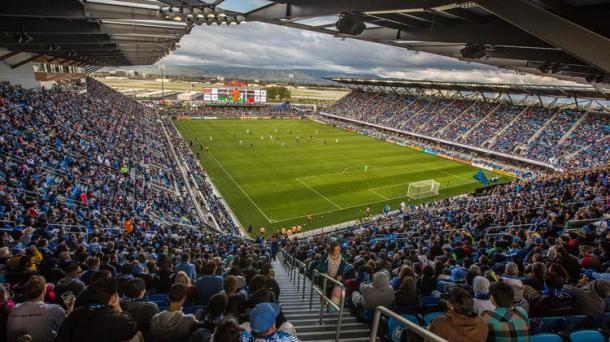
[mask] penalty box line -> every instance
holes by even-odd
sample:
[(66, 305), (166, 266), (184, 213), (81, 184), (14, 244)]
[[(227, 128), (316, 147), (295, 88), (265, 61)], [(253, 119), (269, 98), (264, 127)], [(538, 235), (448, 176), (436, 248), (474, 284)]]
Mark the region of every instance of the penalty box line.
[[(399, 195), (401, 196), (392, 197), (382, 200), (363, 203), (339, 209), (325, 211), (313, 213), (311, 214), (312, 216), (331, 213), (343, 210), (351, 209), (359, 207), (368, 205), (381, 203), (394, 200), (408, 197), (405, 195)], [(304, 215), (273, 221), (273, 223), (278, 223), (307, 217), (309, 215)], [(441, 188), (440, 190), (443, 190), (456, 187), (464, 186), (476, 183), (479, 181), (471, 181), (471, 182), (453, 185), (448, 187)], [(400, 185), (402, 184), (396, 184), (393, 186)]]
[(304, 185), (313, 192), (325, 200), (330, 203), (334, 206), (338, 208), (339, 210), (343, 209), (345, 209), (340, 206), (322, 194), (310, 186), (305, 182), (301, 180), (301, 179), (297, 177), (296, 180), (300, 182), (300, 183)]

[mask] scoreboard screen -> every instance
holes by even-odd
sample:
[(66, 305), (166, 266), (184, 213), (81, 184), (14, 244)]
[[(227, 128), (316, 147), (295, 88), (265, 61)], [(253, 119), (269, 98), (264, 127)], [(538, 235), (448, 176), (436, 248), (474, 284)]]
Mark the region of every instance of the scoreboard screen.
[(265, 89), (239, 88), (228, 88), (203, 88), (204, 98), (203, 96), (204, 102), (236, 104), (259, 103), (266, 103), (266, 98), (267, 94)]

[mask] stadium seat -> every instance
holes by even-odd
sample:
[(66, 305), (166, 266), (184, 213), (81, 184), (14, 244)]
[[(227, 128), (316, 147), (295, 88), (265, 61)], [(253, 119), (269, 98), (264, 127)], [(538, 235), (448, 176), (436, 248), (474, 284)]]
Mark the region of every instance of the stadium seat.
[[(387, 323), (388, 327), (388, 333), (392, 341), (393, 342), (400, 342), (401, 340), (402, 332), (405, 327), (405, 325), (401, 323), (397, 320), (393, 318), (390, 318)], [(414, 323), (414, 324), (421, 325), (420, 321), (418, 317), (414, 315), (400, 315), (404, 318)]]
[(535, 334), (542, 333), (554, 333), (560, 330), (566, 326), (567, 322), (565, 317), (556, 316), (558, 317), (552, 316), (554, 317), (544, 317), (534, 318), (530, 319), (530, 328), (531, 332)]
[(604, 337), (600, 332), (593, 330), (580, 330), (582, 331), (577, 331), (570, 334), (570, 341), (573, 342), (605, 342), (605, 338)]
[(443, 316), (447, 313), (443, 312), (433, 312), (425, 315), (423, 319), (424, 319), (424, 324), (426, 327), (429, 326), (429, 325), (433, 319), (437, 317)]
[(554, 334), (544, 333), (545, 334), (540, 334), (534, 335), (530, 337), (530, 342), (563, 342), (562, 338), (558, 335)]

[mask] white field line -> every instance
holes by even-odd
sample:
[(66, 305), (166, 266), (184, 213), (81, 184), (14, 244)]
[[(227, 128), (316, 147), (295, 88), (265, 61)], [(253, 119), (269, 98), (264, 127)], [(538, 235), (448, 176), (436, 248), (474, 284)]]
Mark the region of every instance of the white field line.
[(373, 189), (367, 189), (371, 192), (380, 197), (386, 199), (384, 200), (388, 200), (388, 197), (385, 196), (377, 192)]
[(272, 221), (260, 208), (245, 191), (240, 185), (216, 158), (211, 152), (208, 152), (208, 153), (220, 167), (231, 180), (241, 191), (257, 209), (266, 219), (269, 223), (275, 222), (277, 221)]
[[(375, 201), (364, 203), (359, 204), (347, 207), (343, 207), (342, 209), (338, 209), (332, 210), (313, 213), (311, 215), (313, 216), (322, 214), (326, 214), (336, 212), (342, 210), (350, 209), (368, 205), (380, 203), (389, 201), (402, 198), (407, 198), (406, 194), (401, 196), (391, 197), (386, 200)], [(288, 221), (307, 217), (307, 215), (298, 216), (279, 220), (274, 221), (274, 223)], [(442, 188), (439, 190), (442, 190), (456, 187), (463, 186), (471, 184), (478, 183), (477, 181), (471, 181), (473, 182), (464, 183)]]
[(299, 178), (297, 176), (296, 180), (300, 182), (300, 183), (304, 185), (319, 196), (327, 201), (339, 209), (339, 210), (343, 209), (345, 208), (343, 208), (328, 198), (313, 188)]

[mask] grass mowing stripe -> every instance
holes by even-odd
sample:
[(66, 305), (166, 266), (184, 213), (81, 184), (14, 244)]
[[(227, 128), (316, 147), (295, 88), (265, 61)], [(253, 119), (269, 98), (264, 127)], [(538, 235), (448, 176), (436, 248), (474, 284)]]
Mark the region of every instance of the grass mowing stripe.
[(209, 152), (208, 153), (211, 157), (232, 181), (241, 191), (266, 219), (271, 223), (272, 221), (260, 208), (248, 194), (240, 185), (222, 165), (216, 158), (213, 153)]
[[(301, 225), (307, 230), (361, 218), (367, 207), (374, 213), (381, 213), (386, 204), (395, 209), (403, 202), (412, 205), (455, 196), (473, 191), (483, 185), (472, 181), (472, 176), (480, 169), (363, 135), (307, 120), (179, 120), (174, 122), (186, 139), (193, 143), (192, 149), (198, 153), (201, 164), (239, 220), (244, 225), (265, 226), (269, 235), (284, 226)], [(441, 183), (441, 193), (437, 196), (416, 200), (407, 197), (405, 184), (433, 178)], [(490, 178), (498, 174), (483, 170)], [(500, 182), (507, 182), (509, 177), (500, 177)], [(313, 221), (305, 220), (308, 215), (312, 215)], [(200, 149), (200, 143), (205, 145), (206, 149)]]
[(330, 203), (339, 209), (343, 209), (343, 208), (325, 196), (320, 193), (316, 190), (297, 177), (296, 180), (300, 182), (300, 183), (304, 185), (312, 191)]

